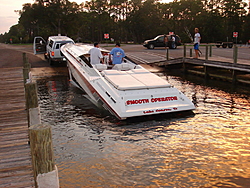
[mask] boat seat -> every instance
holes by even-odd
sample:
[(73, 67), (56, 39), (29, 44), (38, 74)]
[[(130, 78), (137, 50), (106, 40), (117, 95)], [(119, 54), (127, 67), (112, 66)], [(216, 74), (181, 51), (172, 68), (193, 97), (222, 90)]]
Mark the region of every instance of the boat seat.
[(116, 70), (120, 70), (125, 71), (130, 70), (130, 67), (128, 63), (123, 63), (119, 64), (115, 64), (113, 68), (111, 69)]
[(107, 69), (107, 65), (105, 64), (95, 64), (94, 66), (98, 71), (102, 71)]
[(103, 76), (108, 75), (126, 75), (126, 72), (115, 70), (104, 70), (102, 73)]

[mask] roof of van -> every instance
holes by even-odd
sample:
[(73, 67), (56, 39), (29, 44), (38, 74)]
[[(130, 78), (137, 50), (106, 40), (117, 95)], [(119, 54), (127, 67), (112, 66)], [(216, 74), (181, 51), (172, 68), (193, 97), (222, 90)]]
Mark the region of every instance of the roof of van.
[(74, 41), (72, 39), (66, 36), (51, 36), (48, 38), (56, 41)]

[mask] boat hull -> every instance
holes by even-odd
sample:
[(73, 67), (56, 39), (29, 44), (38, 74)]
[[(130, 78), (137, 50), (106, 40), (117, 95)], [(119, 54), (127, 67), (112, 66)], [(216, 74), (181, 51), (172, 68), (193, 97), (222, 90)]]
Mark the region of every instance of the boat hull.
[(181, 92), (174, 87), (167, 83), (167, 81), (151, 73), (140, 66), (136, 65), (136, 68), (123, 71), (119, 70), (107, 70), (99, 71), (94, 68), (84, 64), (78, 56), (72, 53), (65, 48), (63, 52), (67, 60), (69, 73), (86, 93), (91, 101), (98, 107), (102, 107), (109, 111), (119, 119), (125, 119), (129, 117), (141, 116), (157, 114), (191, 110), (195, 109), (194, 104)]

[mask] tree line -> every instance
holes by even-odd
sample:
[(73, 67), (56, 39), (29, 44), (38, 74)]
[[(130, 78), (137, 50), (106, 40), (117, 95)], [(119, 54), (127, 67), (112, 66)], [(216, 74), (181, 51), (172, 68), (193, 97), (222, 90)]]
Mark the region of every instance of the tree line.
[(65, 0), (37, 0), (32, 4), (24, 4), (22, 10), (19, 11), (19, 20), (18, 24), (11, 27), (9, 32), (0, 35), (0, 42), (24, 43), (28, 43), (32, 42), (35, 36), (41, 36), (45, 38), (49, 36), (61, 34), (66, 35), (78, 42), (110, 42), (104, 40), (104, 34), (108, 33), (110, 38), (115, 39), (113, 41), (141, 43), (146, 39), (152, 38), (160, 34), (166, 34), (173, 32), (181, 37), (182, 42), (191, 42), (184, 29), (185, 27), (189, 29), (192, 35), (195, 27), (199, 27), (203, 43), (208, 43), (220, 41), (234, 41), (233, 32), (238, 32), (238, 36), (237, 40), (246, 43), (250, 38), (249, 34), (250, 22), (250, 14), (248, 13), (247, 4), (244, 0), (175, 0), (169, 3), (163, 3), (157, 0), (92, 0), (79, 4)]

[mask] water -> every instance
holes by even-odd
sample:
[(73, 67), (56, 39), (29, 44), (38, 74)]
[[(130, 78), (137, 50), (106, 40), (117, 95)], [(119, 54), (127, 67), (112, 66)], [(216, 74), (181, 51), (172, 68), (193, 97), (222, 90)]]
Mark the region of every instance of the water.
[(55, 158), (59, 173), (61, 187), (150, 187), (228, 187), (250, 187), (250, 117), (249, 113), (250, 103), (248, 88), (244, 87), (231, 88), (230, 84), (214, 81), (204, 84), (205, 80), (195, 77), (189, 78), (189, 82), (176, 76), (167, 76), (160, 74), (195, 102), (197, 108), (192, 114), (181, 113), (130, 119), (126, 121), (120, 121), (108, 114), (96, 108), (85, 98), (82, 91), (69, 84), (66, 76), (50, 78), (46, 80), (38, 80), (40, 108), (43, 122), (52, 125)]

